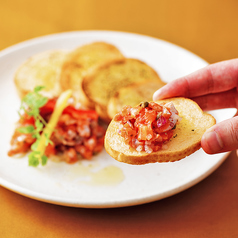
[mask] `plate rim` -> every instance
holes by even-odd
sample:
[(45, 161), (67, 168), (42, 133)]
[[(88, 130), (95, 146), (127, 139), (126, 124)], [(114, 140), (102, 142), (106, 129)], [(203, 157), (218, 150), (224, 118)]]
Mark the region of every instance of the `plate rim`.
[[(162, 194), (157, 194), (153, 196), (141, 198), (137, 200), (135, 199), (130, 199), (122, 201), (115, 201), (110, 202), (92, 203), (93, 202), (87, 203), (79, 203), (70, 201), (71, 199), (64, 199), (64, 201), (54, 198), (56, 197), (50, 199), (48, 195), (39, 193), (12, 183), (11, 183), (0, 176), (0, 185), (14, 192), (27, 197), (32, 198), (39, 201), (47, 202), (52, 204), (68, 206), (72, 207), (93, 208), (108, 208), (123, 207), (137, 205), (152, 202), (174, 195), (187, 189), (195, 185), (206, 178), (218, 168), (225, 160), (228, 156), (230, 152), (226, 152), (212, 167), (200, 176), (185, 184), (173, 190), (167, 191)], [(50, 34), (42, 36), (37, 37), (23, 41), (8, 47), (0, 51), (0, 58), (13, 52), (17, 50), (31, 46), (36, 45), (43, 42), (53, 41), (56, 39), (66, 37), (64, 38), (68, 38), (73, 36), (78, 37), (83, 34), (121, 34), (126, 36), (139, 37), (156, 41), (159, 41), (182, 50), (188, 53), (204, 62), (204, 64), (209, 64), (204, 59), (192, 52), (178, 45), (162, 39), (151, 36), (136, 33), (119, 31), (97, 30), (84, 30), (82, 31), (73, 31), (65, 32)]]
[(56, 199), (56, 197), (52, 198), (46, 194), (39, 193), (31, 190), (9, 182), (0, 177), (0, 185), (6, 189), (15, 193), (23, 196), (29, 198), (39, 201), (55, 205), (59, 205), (68, 207), (83, 208), (87, 208), (92, 209), (90, 208), (101, 209), (116, 208), (125, 207), (136, 206), (154, 202), (179, 194), (196, 185), (211, 175), (214, 171), (218, 169), (221, 165), (227, 158), (231, 152), (226, 152), (220, 160), (212, 167), (199, 177), (198, 177), (183, 185), (175, 188), (176, 189), (166, 191), (162, 194), (156, 194), (152, 196), (135, 199), (134, 198), (126, 200), (120, 201), (114, 200), (110, 202), (92, 202), (88, 203), (86, 202), (82, 202), (78, 203), (65, 197), (63, 202), (61, 199)]
[(15, 50), (20, 47), (30, 46), (28, 45), (31, 44), (37, 44), (37, 41), (42, 42), (42, 40), (47, 40), (51, 39), (65, 36), (66, 37), (70, 35), (92, 34), (99, 34), (97, 33), (104, 34), (121, 34), (134, 37), (139, 37), (156, 41), (160, 41), (165, 43), (166, 44), (173, 46), (177, 48), (185, 51), (190, 54), (195, 56), (205, 63), (210, 64), (206, 60), (197, 54), (186, 48), (175, 43), (173, 43), (168, 40), (163, 39), (158, 37), (135, 32), (129, 32), (117, 30), (75, 30), (71, 31), (60, 32), (49, 34), (33, 37), (19, 42), (10, 46), (4, 48), (0, 50), (0, 57), (5, 54)]

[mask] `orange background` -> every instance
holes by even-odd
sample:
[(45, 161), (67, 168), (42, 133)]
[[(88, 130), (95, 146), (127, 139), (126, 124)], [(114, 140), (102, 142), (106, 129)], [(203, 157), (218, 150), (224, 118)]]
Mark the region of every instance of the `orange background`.
[(227, 59), (238, 57), (238, 35), (237, 31), (238, 27), (238, 1), (234, 0), (219, 1), (213, 0), (149, 0), (145, 1), (141, 0), (122, 0), (118, 1), (98, 0), (43, 0), (39, 1), (27, 0), (9, 0), (7, 1), (1, 1), (0, 14), (1, 18), (0, 29), (1, 34), (0, 41), (0, 49), (4, 48), (24, 40), (48, 34), (68, 31), (83, 30), (114, 30), (140, 33), (163, 39), (179, 45), (195, 53), (211, 63)]
[[(0, 237), (26, 238), (31, 237), (115, 237), (231, 237), (238, 237), (238, 160), (236, 155), (233, 151), (226, 161), (211, 175), (197, 185), (177, 195), (152, 203), (134, 207), (111, 209), (87, 209), (64, 207), (36, 201), (14, 193), (0, 186)], [(1, 1), (0, 12), (0, 50), (19, 42), (43, 35), (62, 32), (80, 30), (111, 30), (133, 32), (148, 35), (166, 40), (188, 49), (211, 63), (238, 57), (238, 0), (219, 1), (213, 0), (149, 0), (145, 1), (139, 0), (122, 0), (118, 1), (100, 0), (43, 0), (39, 1), (27, 0), (8, 0)]]

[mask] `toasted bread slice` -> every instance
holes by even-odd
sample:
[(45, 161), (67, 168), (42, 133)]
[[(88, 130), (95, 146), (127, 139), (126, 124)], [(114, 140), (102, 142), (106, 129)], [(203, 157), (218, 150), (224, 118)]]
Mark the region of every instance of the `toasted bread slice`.
[(139, 152), (125, 143), (123, 138), (118, 133), (118, 122), (112, 120), (107, 130), (105, 138), (105, 148), (109, 155), (118, 161), (136, 165), (149, 163), (160, 162), (172, 162), (180, 160), (193, 153), (198, 150), (201, 146), (201, 140), (202, 136), (207, 129), (214, 125), (216, 121), (215, 121), (214, 117), (207, 113), (204, 113), (198, 105), (193, 101), (189, 99), (181, 98), (172, 98), (169, 99), (158, 101), (158, 103), (163, 102), (172, 102), (179, 113), (179, 116), (183, 118), (179, 123), (174, 130), (174, 135), (169, 142), (165, 144), (164, 148), (156, 152), (149, 153), (143, 152)]
[(122, 60), (104, 65), (96, 70), (95, 73), (87, 77), (83, 81), (83, 89), (85, 93), (90, 100), (95, 103), (96, 109), (101, 108), (98, 112), (100, 117), (106, 120), (111, 120), (107, 113), (107, 109), (108, 103), (111, 97), (119, 90), (124, 87), (140, 82), (160, 82), (161, 80), (155, 70), (145, 63), (139, 60), (126, 58)]
[(117, 47), (114, 46), (105, 42), (95, 42), (93, 43), (87, 44), (77, 48), (70, 53), (67, 60), (64, 64), (62, 69), (61, 80), (61, 84), (64, 89), (69, 89), (69, 88), (73, 90), (73, 96), (76, 102), (79, 102), (85, 106), (90, 108), (94, 107), (93, 103), (87, 99), (82, 88), (82, 81), (84, 77), (92, 73), (96, 69), (102, 65), (115, 60), (123, 59), (124, 57)]
[(68, 52), (61, 50), (51, 50), (53, 51), (48, 51), (37, 54), (33, 56), (23, 63), (17, 70), (15, 75), (14, 80), (18, 93), (21, 98), (25, 96), (28, 92), (32, 91), (37, 86), (42, 86), (46, 87), (40, 92), (45, 96), (50, 98), (57, 97), (62, 93), (62, 89), (60, 81), (61, 68), (67, 56)]
[(146, 82), (138, 83), (125, 87), (122, 88), (115, 93), (115, 95), (110, 98), (108, 103), (107, 110), (109, 117), (112, 119), (116, 113), (117, 113), (121, 110), (123, 106), (128, 105), (133, 106), (133, 107), (139, 104), (140, 102), (145, 101), (152, 101), (153, 93), (158, 89), (165, 85), (166, 83), (162, 81), (155, 81), (157, 82), (151, 81), (153, 82)]

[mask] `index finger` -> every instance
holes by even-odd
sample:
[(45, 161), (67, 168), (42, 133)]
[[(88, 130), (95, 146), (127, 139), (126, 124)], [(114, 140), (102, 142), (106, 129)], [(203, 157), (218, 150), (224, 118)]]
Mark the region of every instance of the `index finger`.
[(213, 93), (217, 93), (227, 91), (237, 87), (238, 83), (238, 59), (229, 60), (213, 64), (212, 64), (193, 73), (183, 77), (175, 80), (169, 83), (154, 93), (153, 100), (156, 100), (173, 97), (180, 96), (191, 98), (209, 94)]

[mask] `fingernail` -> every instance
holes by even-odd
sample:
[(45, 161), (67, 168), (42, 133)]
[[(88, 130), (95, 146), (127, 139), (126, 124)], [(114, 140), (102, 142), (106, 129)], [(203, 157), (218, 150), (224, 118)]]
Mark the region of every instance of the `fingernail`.
[(153, 95), (153, 100), (155, 101), (159, 99), (160, 99), (161, 91), (160, 89), (156, 91)]
[(206, 148), (204, 148), (206, 152), (212, 154), (220, 152), (223, 148), (223, 143), (221, 138), (217, 132), (213, 130), (209, 130), (204, 134), (202, 140), (204, 144), (205, 141)]

